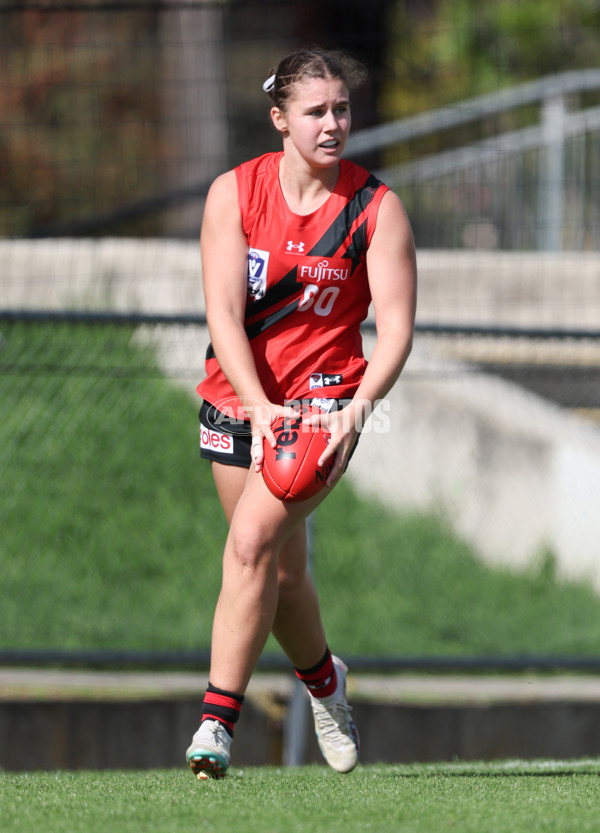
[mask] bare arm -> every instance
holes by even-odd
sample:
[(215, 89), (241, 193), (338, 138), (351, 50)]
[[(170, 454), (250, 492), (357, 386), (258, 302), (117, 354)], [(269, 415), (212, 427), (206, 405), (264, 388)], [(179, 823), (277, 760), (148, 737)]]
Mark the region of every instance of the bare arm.
[(417, 275), (415, 250), (411, 227), (400, 199), (392, 192), (387, 192), (381, 203), (376, 227), (367, 255), (367, 266), (376, 324), (377, 342), (365, 373), (353, 400), (351, 407), (358, 416), (368, 416), (375, 404), (387, 394), (399, 377), (412, 348), (416, 307)]
[(347, 459), (357, 435), (356, 427), (363, 425), (378, 401), (385, 397), (398, 378), (410, 353), (412, 346), (416, 305), (416, 258), (412, 231), (400, 199), (390, 190), (383, 198), (379, 209), (376, 228), (367, 253), (367, 269), (376, 322), (377, 342), (362, 380), (349, 407), (318, 421), (328, 424), (332, 432), (332, 440), (322, 458), (323, 463), (336, 452), (336, 458), (328, 482), (333, 484), (345, 469)]
[(250, 347), (243, 327), (246, 298), (246, 284), (248, 245), (243, 232), (237, 198), (237, 185), (234, 172), (230, 171), (215, 180), (209, 191), (205, 207), (200, 240), (202, 261), (204, 293), (206, 301), (207, 319), (212, 345), (222, 370), (244, 405), (246, 398), (250, 403), (253, 398), (265, 398), (265, 393), (258, 377)]
[[(248, 246), (241, 222), (235, 173), (231, 170), (216, 179), (209, 191), (205, 207), (200, 240), (202, 260), (203, 281), (209, 331), (212, 345), (221, 369), (243, 404), (252, 423), (253, 436), (265, 437), (273, 446), (275, 442), (270, 425), (275, 416), (288, 413), (292, 410), (269, 403), (257, 372), (252, 352), (244, 328), (244, 318), (247, 289)], [(262, 460), (262, 450), (259, 456), (253, 455), (259, 470)]]

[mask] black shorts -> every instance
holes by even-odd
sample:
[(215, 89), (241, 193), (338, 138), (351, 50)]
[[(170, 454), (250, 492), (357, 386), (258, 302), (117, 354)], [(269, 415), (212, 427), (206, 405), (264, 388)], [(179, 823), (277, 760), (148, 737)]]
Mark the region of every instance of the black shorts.
[[(249, 420), (237, 420), (227, 415), (205, 400), (199, 411), (200, 431), (200, 453), (202, 458), (228, 465), (249, 468), (252, 462), (251, 451), (251, 424)], [(316, 405), (328, 412), (340, 410), (350, 403), (350, 399), (329, 400), (317, 399), (306, 399), (303, 403)], [(324, 403), (330, 404), (328, 408)]]

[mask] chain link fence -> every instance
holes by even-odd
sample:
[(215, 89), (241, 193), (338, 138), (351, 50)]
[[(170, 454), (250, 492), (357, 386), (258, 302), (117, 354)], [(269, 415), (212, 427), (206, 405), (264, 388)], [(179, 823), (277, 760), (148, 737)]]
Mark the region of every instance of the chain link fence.
[[(207, 342), (197, 237), (207, 185), (213, 176), (244, 158), (276, 147), (261, 87), (267, 67), (313, 32), (331, 40), (331, 17), (322, 9), (307, 22), (306, 4), (270, 3), (260, 16), (255, 3), (0, 3), (0, 360), (0, 592), (2, 603), (0, 651), (149, 652), (171, 658), (207, 652), (226, 527), (207, 466), (199, 463), (195, 387), (201, 379)], [(588, 654), (598, 650), (598, 541), (600, 372), (598, 263), (593, 250), (596, 196), (592, 187), (575, 213), (579, 185), (597, 165), (595, 145), (585, 137), (568, 144), (570, 231), (563, 238), (577, 253), (504, 252), (493, 247), (533, 246), (535, 224), (528, 207), (535, 188), (532, 155), (473, 168), (462, 183), (447, 167), (446, 140), (430, 144), (442, 168), (438, 184), (423, 175), (423, 160), (413, 167), (427, 187), (398, 179), (415, 212), (420, 276), (416, 346), (401, 380), (360, 442), (347, 476), (314, 519), (314, 569), (335, 650), (384, 658), (545, 653)], [(345, 15), (336, 39), (373, 67), (371, 84), (356, 102), (355, 129), (374, 124), (379, 96), (395, 86), (393, 29), (383, 26), (398, 4), (382, 3), (368, 10), (372, 20)], [(411, 147), (400, 152), (367, 150), (360, 160), (371, 166), (399, 165), (402, 177), (412, 170)], [(477, 136), (462, 127), (447, 140), (470, 144)], [(364, 342), (371, 349), (372, 322), (367, 323)], [(511, 245), (499, 227), (516, 229)]]
[[(593, 557), (587, 559), (597, 496), (594, 455), (600, 444), (597, 429), (555, 405), (556, 397), (580, 404), (569, 365), (551, 364), (554, 381), (536, 395), (498, 377), (515, 373), (516, 363), (506, 360), (507, 338), (420, 332), (402, 380), (367, 427), (344, 482), (325, 502), (314, 518), (313, 570), (322, 595), (325, 619), (335, 644), (348, 654), (374, 657), (561, 652), (562, 630), (554, 643), (517, 625), (537, 594), (549, 623), (555, 576), (579, 584), (586, 601), (579, 611), (583, 621), (567, 623), (571, 652), (596, 643), (589, 617), (596, 604), (585, 586), (598, 580)], [(24, 313), (0, 316), (0, 474), (3, 496), (0, 508), (3, 615), (0, 638), (4, 651), (119, 652), (162, 655), (184, 664), (209, 649), (212, 614), (220, 583), (220, 562), (226, 527), (207, 465), (199, 461), (195, 385), (199, 379), (208, 335), (201, 321), (151, 323), (151, 316), (68, 313)], [(490, 587), (485, 561), (495, 569), (507, 595), (487, 619)], [(527, 367), (528, 350), (569, 352), (576, 344), (538, 338), (521, 346)], [(567, 484), (554, 471), (564, 443), (575, 460), (569, 474), (580, 482)], [(514, 617), (514, 623), (502, 631), (492, 622)], [(543, 387), (544, 375), (533, 362), (535, 382)], [(585, 344), (597, 360), (597, 341)], [(456, 595), (466, 594), (465, 604), (456, 606)], [(277, 655), (277, 645), (269, 643), (267, 654)], [(573, 494), (556, 494), (570, 485)]]

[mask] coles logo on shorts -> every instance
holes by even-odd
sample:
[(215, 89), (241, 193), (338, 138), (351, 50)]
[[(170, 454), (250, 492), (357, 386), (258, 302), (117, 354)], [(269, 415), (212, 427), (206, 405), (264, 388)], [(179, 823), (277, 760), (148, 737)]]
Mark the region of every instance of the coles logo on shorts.
[(229, 454), (233, 454), (233, 436), (202, 426), (200, 429), (200, 447), (207, 450), (216, 451)]

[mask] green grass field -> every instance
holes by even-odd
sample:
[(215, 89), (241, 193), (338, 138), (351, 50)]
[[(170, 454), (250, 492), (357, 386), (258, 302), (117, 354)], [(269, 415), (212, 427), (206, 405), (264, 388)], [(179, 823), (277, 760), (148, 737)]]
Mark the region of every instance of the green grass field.
[(173, 833), (185, 830), (200, 830), (204, 833), (289, 833), (296, 831), (318, 831), (322, 833), (361, 833), (378, 830), (387, 833), (440, 833), (453, 830), (462, 833), (597, 833), (599, 821), (600, 763), (586, 761), (458, 765), (364, 766), (345, 777), (319, 766), (294, 769), (253, 768), (233, 771), (223, 782), (197, 782), (188, 771), (41, 773), (1, 775), (0, 818), (3, 833), (39, 830), (49, 833)]
[[(0, 324), (0, 470), (3, 498), (0, 502), (0, 574), (2, 578), (2, 615), (0, 641), (3, 648), (186, 650), (208, 647), (213, 610), (220, 582), (220, 557), (226, 529), (208, 466), (198, 458), (197, 402), (162, 376), (150, 351), (132, 343), (133, 330), (126, 327)], [(391, 514), (374, 501), (359, 500), (346, 482), (342, 481), (315, 515), (314, 570), (329, 638), (334, 651), (347, 655), (449, 655), (529, 653), (592, 654), (600, 652), (600, 600), (588, 586), (557, 582), (549, 555), (525, 575), (486, 567), (440, 516)]]
[[(4, 491), (0, 507), (1, 643), (3, 648), (118, 648), (176, 650), (207, 647), (220, 574), (220, 552), (226, 529), (207, 467), (198, 460), (195, 403), (161, 376), (150, 352), (131, 347), (131, 330), (106, 328), (0, 326), (0, 474)], [(233, 769), (224, 782), (197, 783), (189, 771), (0, 773), (0, 832), (42, 830), (46, 833), (158, 833), (198, 828), (206, 833), (258, 833), (398, 831), (429, 833), (452, 830), (468, 833), (597, 832), (600, 762), (566, 762), (363, 766), (344, 778), (322, 766), (293, 769)], [(558, 582), (548, 556), (526, 575), (487, 568), (439, 516), (396, 516), (372, 501), (361, 500), (342, 482), (315, 516), (314, 570), (331, 646), (340, 653), (382, 655), (554, 653), (591, 654), (600, 652), (600, 601), (587, 586)]]

